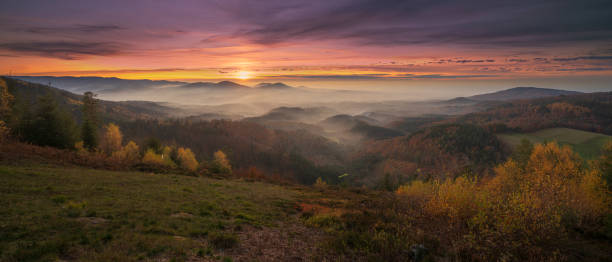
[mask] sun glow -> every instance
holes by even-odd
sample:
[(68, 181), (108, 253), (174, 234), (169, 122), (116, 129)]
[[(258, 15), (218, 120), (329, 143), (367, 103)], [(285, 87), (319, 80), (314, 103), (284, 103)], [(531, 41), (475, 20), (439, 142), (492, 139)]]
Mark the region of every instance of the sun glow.
[(251, 78), (252, 77), (252, 73), (248, 71), (239, 71), (236, 76), (236, 78), (243, 80), (246, 80)]

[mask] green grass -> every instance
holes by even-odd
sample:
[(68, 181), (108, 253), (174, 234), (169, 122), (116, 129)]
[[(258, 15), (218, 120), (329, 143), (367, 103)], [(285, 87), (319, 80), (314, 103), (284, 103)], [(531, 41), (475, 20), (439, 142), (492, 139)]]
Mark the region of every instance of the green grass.
[(214, 256), (215, 252), (211, 251), (240, 245), (236, 235), (245, 223), (257, 227), (274, 227), (277, 222), (287, 220), (292, 211), (292, 204), (304, 194), (298, 190), (264, 183), (182, 176), (151, 174), (135, 172), (116, 172), (77, 168), (29, 167), (0, 166), (0, 257), (0, 261), (43, 261), (68, 260), (91, 261), (183, 260), (196, 256)]
[(499, 136), (503, 141), (507, 143), (512, 147), (519, 145), (522, 139), (527, 139), (534, 143), (541, 143), (555, 141), (562, 145), (568, 145), (584, 159), (593, 159), (599, 156), (603, 145), (609, 141), (612, 141), (612, 136), (597, 133), (565, 128), (551, 128), (541, 130), (531, 133), (523, 133), (501, 134)]

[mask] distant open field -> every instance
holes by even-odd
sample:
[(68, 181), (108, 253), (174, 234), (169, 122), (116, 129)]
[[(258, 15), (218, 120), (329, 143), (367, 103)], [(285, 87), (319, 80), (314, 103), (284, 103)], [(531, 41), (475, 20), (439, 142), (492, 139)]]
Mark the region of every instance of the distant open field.
[(602, 146), (609, 141), (612, 141), (612, 136), (597, 133), (565, 128), (552, 128), (540, 130), (532, 133), (522, 133), (500, 134), (499, 136), (503, 141), (507, 143), (512, 147), (519, 145), (522, 139), (527, 139), (534, 143), (541, 143), (555, 141), (563, 145), (568, 145), (582, 157), (586, 159), (593, 159), (599, 156)]

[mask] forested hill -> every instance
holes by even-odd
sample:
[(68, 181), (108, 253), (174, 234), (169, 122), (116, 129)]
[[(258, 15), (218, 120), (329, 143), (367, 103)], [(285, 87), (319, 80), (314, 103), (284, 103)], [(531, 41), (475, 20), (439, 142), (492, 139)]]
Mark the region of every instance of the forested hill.
[[(192, 148), (199, 159), (210, 159), (216, 151), (222, 149), (238, 171), (254, 167), (284, 179), (311, 185), (320, 176), (331, 182), (339, 175), (338, 166), (343, 165), (344, 157), (343, 147), (321, 136), (301, 130), (282, 131), (269, 129), (259, 124), (246, 121), (242, 121), (174, 119), (168, 118), (174, 109), (152, 102), (115, 102), (96, 100), (98, 105), (98, 115), (104, 122), (118, 124), (125, 141), (134, 141), (139, 145), (145, 145), (152, 139), (175, 148), (184, 147)], [(50, 96), (62, 111), (69, 111), (60, 118), (82, 120), (82, 96), (44, 85), (6, 78), (1, 78), (0, 84), (6, 84), (10, 94), (16, 97), (13, 113), (14, 118), (21, 118), (22, 121), (9, 121), (9, 125), (14, 127), (16, 134), (24, 130), (20, 126), (31, 112), (41, 112), (39, 98)], [(67, 128), (61, 132), (70, 133), (71, 139), (79, 136), (74, 128)], [(66, 148), (71, 148), (78, 140), (71, 143), (61, 143)], [(40, 141), (24, 140), (36, 144)]]
[(534, 131), (546, 128), (559, 127), (564, 127), (612, 135), (612, 92), (603, 92), (601, 93), (593, 93), (550, 97), (526, 100), (518, 100), (505, 103), (482, 112), (478, 112), (469, 114), (453, 119), (452, 122), (466, 123), (470, 123), (488, 127), (497, 132), (515, 131), (524, 132)]
[[(38, 98), (47, 95), (51, 95), (60, 106), (68, 110), (78, 119), (80, 119), (80, 110), (82, 95), (76, 94), (46, 85), (32, 83), (7, 77), (0, 77), (6, 84), (9, 90), (16, 98), (16, 104), (27, 103), (31, 104), (36, 102)], [(148, 119), (169, 117), (178, 110), (177, 109), (160, 103), (143, 101), (112, 102), (98, 99), (99, 103), (101, 116), (105, 121), (121, 121), (139, 119)]]

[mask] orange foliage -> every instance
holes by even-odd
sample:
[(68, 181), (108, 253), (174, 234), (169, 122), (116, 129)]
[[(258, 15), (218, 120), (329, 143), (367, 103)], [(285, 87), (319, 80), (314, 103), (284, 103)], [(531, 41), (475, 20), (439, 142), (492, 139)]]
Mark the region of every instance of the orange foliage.
[[(587, 169), (580, 158), (568, 147), (559, 147), (555, 142), (542, 145), (536, 145), (524, 169), (511, 159), (495, 168), (496, 177), (479, 183), (475, 180), (462, 177), (442, 181), (422, 182), (418, 181), (399, 187), (397, 194), (413, 201), (412, 205), (424, 218), (444, 224), (448, 234), (456, 234), (464, 236), (460, 248), (482, 256), (476, 260), (488, 260), (501, 256), (521, 254), (527, 257), (533, 255), (552, 254), (558, 250), (542, 250), (540, 244), (566, 239), (568, 228), (592, 228), (602, 224), (604, 218), (612, 212), (612, 195), (598, 169)], [(511, 260), (520, 259), (514, 256)]]
[(100, 147), (101, 147), (102, 151), (110, 155), (114, 152), (121, 150), (122, 140), (122, 134), (118, 126), (112, 123), (110, 123), (104, 127), (105, 131), (103, 135)]
[(123, 147), (118, 151), (112, 153), (111, 157), (115, 159), (120, 162), (122, 162), (128, 165), (132, 165), (137, 163), (140, 159), (140, 151), (138, 146), (135, 142), (131, 141), (130, 141)]
[(184, 148), (180, 147), (177, 151), (177, 159), (181, 168), (183, 168), (189, 171), (195, 171), (198, 167), (198, 163), (192, 151), (188, 148)]

